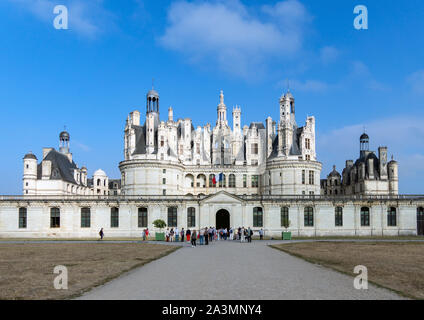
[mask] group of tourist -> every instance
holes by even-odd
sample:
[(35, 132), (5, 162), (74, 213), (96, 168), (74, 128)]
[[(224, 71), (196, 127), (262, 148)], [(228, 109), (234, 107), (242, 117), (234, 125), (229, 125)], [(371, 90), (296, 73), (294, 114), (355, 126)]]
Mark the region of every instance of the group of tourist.
[[(194, 229), (192, 230), (182, 228), (180, 232), (177, 226), (176, 228), (167, 229), (165, 233), (166, 238), (166, 242), (182, 242), (186, 241), (191, 243), (192, 247), (196, 247), (198, 239), (199, 241), (199, 245), (208, 245), (210, 242), (224, 240), (234, 240), (242, 242), (251, 242), (254, 231), (250, 228), (241, 227), (233, 229), (232, 226), (229, 230), (226, 228), (221, 228), (217, 230), (215, 227), (206, 227), (199, 230)], [(149, 236), (149, 229), (147, 228), (143, 230), (142, 235), (143, 241), (147, 240)], [(104, 234), (103, 228), (99, 231), (100, 240), (103, 240)], [(260, 228), (259, 232), (260, 240), (263, 240), (264, 231)]]
[[(225, 240), (223, 241), (229, 240), (233, 241), (234, 240), (242, 242), (251, 242), (254, 231), (250, 228), (241, 227), (233, 229), (232, 227), (229, 229), (225, 228), (221, 228), (217, 230), (215, 227), (206, 227), (199, 230), (194, 229), (190, 230), (190, 229), (185, 230), (182, 228), (180, 232), (177, 226), (176, 228), (167, 229), (165, 233), (167, 243), (168, 242), (176, 242), (180, 241), (182, 242), (186, 241), (191, 243), (192, 247), (197, 247), (197, 240), (199, 240), (199, 245), (207, 245), (211, 242)], [(264, 231), (261, 228), (259, 231), (260, 240), (263, 240)]]

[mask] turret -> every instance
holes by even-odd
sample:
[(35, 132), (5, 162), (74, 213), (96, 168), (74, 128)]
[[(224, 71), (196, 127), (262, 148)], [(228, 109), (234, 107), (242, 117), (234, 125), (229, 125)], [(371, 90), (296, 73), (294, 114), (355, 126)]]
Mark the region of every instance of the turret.
[(28, 195), (35, 194), (36, 192), (37, 169), (37, 158), (32, 152), (28, 152), (23, 159), (24, 168), (23, 171), (23, 193), (24, 195)]
[(173, 122), (173, 108), (170, 106), (168, 110), (168, 120), (169, 122)]
[(272, 140), (274, 133), (274, 123), (271, 117), (268, 117), (266, 120), (266, 136), (267, 142), (266, 140), (267, 150), (267, 158), (271, 155), (272, 151)]
[(93, 178), (93, 183), (94, 195), (107, 195), (108, 193), (108, 185), (109, 183), (108, 178), (106, 174), (103, 170), (99, 169), (94, 173)]
[(389, 190), (391, 195), (398, 195), (399, 192), (398, 187), (398, 162), (395, 161), (392, 155), (392, 159), (388, 164), (388, 168), (389, 186)]
[(294, 120), (295, 114), (295, 100), (293, 96), (289, 90), (288, 90), (286, 94), (283, 95), (280, 99), (280, 122), (286, 122), (290, 123), (292, 119), (293, 120)]
[(237, 134), (241, 134), (241, 110), (239, 106), (235, 106), (233, 109), (233, 114), (232, 112), (233, 118), (233, 131), (235, 135)]
[(379, 158), (379, 164), (380, 178), (381, 180), (385, 180), (388, 179), (387, 161), (387, 147), (380, 147), (378, 148)]
[(87, 169), (84, 165), (81, 169), (81, 183), (85, 186), (87, 186)]
[(59, 147), (59, 151), (64, 154), (68, 154), (70, 151), (70, 136), (68, 132), (66, 131), (62, 131), (59, 136), (60, 142)]
[(227, 109), (225, 104), (224, 101), (224, 95), (222, 90), (221, 89), (220, 96), (220, 102), (217, 108), (217, 118), (218, 116), (217, 122), (217, 126), (223, 126), (227, 125), (227, 121), (226, 114)]
[(280, 98), (280, 122), (278, 132), (278, 156), (289, 156), (292, 147), (293, 141), (293, 130), (295, 123), (295, 111), (294, 98), (288, 89), (287, 93)]
[(363, 133), (360, 138), (360, 158), (364, 158), (369, 150), (369, 136), (365, 133)]
[(159, 94), (152, 88), (147, 94), (146, 118), (146, 150), (148, 154), (152, 154), (155, 149), (155, 131), (158, 125), (159, 121)]

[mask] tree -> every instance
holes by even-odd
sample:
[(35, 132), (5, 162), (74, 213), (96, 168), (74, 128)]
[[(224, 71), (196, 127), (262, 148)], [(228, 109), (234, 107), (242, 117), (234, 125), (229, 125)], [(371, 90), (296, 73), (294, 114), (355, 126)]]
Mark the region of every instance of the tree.
[(162, 219), (158, 219), (154, 221), (153, 220), (153, 224), (155, 228), (159, 228), (161, 230), (167, 226), (165, 221), (161, 220)]

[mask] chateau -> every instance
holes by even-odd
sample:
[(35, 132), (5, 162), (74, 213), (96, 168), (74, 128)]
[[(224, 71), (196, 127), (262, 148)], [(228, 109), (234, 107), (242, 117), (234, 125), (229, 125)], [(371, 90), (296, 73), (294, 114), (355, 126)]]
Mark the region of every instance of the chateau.
[(119, 165), (121, 179), (112, 180), (99, 168), (89, 180), (86, 167), (78, 167), (70, 151), (70, 134), (64, 130), (59, 137), (59, 150), (44, 148), (40, 163), (33, 153), (26, 154), (23, 160), (23, 196), (0, 198), (0, 237), (96, 237), (101, 227), (109, 237), (138, 237), (144, 227), (156, 232), (151, 222), (157, 219), (164, 219), (169, 227), (199, 228), (207, 226), (226, 227), (250, 226), (255, 230), (264, 229), (266, 235), (278, 237), (286, 224), (294, 235), (316, 236), (321, 235), (411, 235), (424, 233), (424, 196), (398, 196), (398, 163), (394, 160), (387, 162), (387, 147), (379, 147), (378, 154), (369, 150), (369, 136), (364, 133), (360, 138), (359, 158), (355, 161), (349, 159), (341, 174), (334, 169), (325, 179), (320, 180), (322, 165), (317, 159), (315, 139), (315, 117), (307, 117), (304, 126), (298, 126), (295, 117), (296, 106), (294, 96), (288, 91), (279, 100), (279, 119), (266, 118), (265, 123), (255, 122), (242, 126), (242, 109), (236, 105), (232, 110), (232, 127), (230, 127), (223, 92), (220, 93), (215, 126), (208, 124), (195, 127), (190, 118), (174, 120), (173, 109), (169, 107), (166, 121), (160, 118), (160, 95), (153, 89), (146, 94), (146, 112), (143, 118), (141, 111), (133, 111), (127, 117), (124, 132), (124, 159)]

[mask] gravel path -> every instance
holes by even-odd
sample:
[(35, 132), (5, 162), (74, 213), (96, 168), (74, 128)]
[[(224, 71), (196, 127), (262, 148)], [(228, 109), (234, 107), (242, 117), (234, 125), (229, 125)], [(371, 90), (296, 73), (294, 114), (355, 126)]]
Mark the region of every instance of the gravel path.
[(186, 246), (169, 255), (130, 272), (104, 285), (94, 289), (78, 299), (138, 299), (147, 300), (151, 299), (166, 300), (191, 300), (196, 299), (205, 300), (224, 299), (222, 300), (253, 299), (403, 299), (389, 290), (378, 288), (370, 284), (368, 290), (356, 290), (353, 286), (353, 278), (320, 266), (309, 263), (267, 246), (267, 241), (249, 243), (227, 242), (222, 241), (208, 246), (200, 246), (193, 248)]

